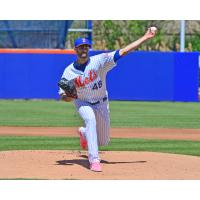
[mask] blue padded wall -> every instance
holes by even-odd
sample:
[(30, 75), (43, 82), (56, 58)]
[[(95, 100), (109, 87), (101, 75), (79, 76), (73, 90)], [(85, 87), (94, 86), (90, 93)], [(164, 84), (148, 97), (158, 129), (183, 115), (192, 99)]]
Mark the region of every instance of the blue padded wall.
[[(108, 73), (107, 80), (107, 87), (110, 100), (131, 100), (154, 101), (198, 101), (198, 69), (199, 71), (198, 61), (199, 53), (152, 52), (133, 52), (119, 60), (117, 65), (113, 70)], [(0, 98), (5, 99), (10, 99), (14, 98), (27, 99), (37, 98), (44, 99), (59, 99), (57, 83), (61, 76), (66, 66), (75, 60), (76, 56), (72, 54), (54, 54), (14, 53), (0, 53)], [(102, 51), (91, 51), (90, 54), (93, 55), (104, 52)]]

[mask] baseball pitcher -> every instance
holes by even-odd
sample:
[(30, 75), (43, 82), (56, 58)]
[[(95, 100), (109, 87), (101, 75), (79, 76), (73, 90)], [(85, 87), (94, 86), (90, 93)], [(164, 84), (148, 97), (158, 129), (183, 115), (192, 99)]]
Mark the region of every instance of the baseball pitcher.
[(91, 46), (91, 41), (85, 38), (79, 38), (75, 40), (74, 47), (77, 57), (76, 61), (75, 61), (65, 68), (64, 72), (58, 84), (60, 88), (59, 90), (59, 94), (62, 100), (67, 101), (65, 102), (73, 101), (77, 111), (85, 122), (85, 127), (80, 127), (78, 131), (80, 138), (80, 144), (83, 149), (88, 149), (88, 158), (91, 170), (97, 172), (102, 171), (98, 149), (99, 146), (103, 146), (108, 145), (110, 139), (109, 135), (110, 123), (109, 108), (108, 95), (106, 87), (106, 76), (108, 71), (115, 67), (118, 60), (123, 56), (134, 50), (138, 47), (144, 42), (154, 37), (156, 34), (157, 29), (154, 27), (150, 27), (147, 31), (142, 37), (128, 45), (124, 48), (108, 53), (104, 53), (97, 55), (89, 57), (88, 53)]

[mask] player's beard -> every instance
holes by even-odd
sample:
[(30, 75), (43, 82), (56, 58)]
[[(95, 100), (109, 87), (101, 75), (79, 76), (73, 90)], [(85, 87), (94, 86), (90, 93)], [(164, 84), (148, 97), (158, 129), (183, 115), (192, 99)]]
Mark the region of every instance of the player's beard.
[(82, 64), (83, 63), (86, 62), (89, 58), (89, 51), (87, 50), (78, 50), (77, 48), (76, 52), (78, 57), (79, 62), (80, 60)]

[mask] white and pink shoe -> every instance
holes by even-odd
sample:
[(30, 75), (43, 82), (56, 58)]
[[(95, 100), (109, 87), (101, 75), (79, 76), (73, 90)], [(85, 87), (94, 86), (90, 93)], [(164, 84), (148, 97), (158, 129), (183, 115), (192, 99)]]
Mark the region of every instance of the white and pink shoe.
[(102, 170), (101, 165), (99, 160), (96, 160), (91, 163), (90, 164), (90, 170), (97, 172), (102, 172)]

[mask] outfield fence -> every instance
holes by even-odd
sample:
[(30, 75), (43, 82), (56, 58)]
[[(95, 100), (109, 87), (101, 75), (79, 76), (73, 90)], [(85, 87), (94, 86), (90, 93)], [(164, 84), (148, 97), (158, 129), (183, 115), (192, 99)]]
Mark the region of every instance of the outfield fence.
[[(134, 52), (122, 58), (118, 62), (117, 67), (108, 73), (107, 82), (107, 87), (110, 100), (130, 100), (153, 101), (183, 101), (196, 102), (198, 101), (199, 61), (199, 53), (197, 52), (190, 53), (168, 52)], [(66, 66), (73, 62), (77, 58), (73, 50), (43, 49), (0, 49), (0, 98), (5, 99), (59, 99), (57, 84)], [(91, 51), (90, 54), (95, 55), (106, 51)]]

